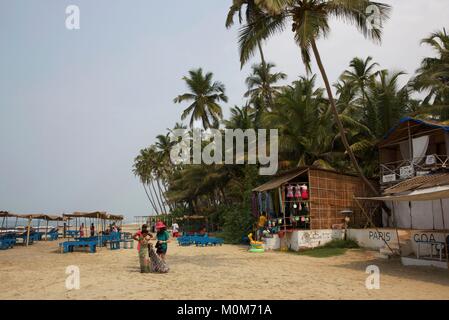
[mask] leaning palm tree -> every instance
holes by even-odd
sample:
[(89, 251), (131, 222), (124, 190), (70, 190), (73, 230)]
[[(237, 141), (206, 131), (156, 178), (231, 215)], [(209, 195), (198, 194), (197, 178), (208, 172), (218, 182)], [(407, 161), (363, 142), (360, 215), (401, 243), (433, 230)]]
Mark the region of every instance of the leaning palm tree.
[[(354, 168), (367, 185), (371, 188), (373, 192), (378, 193), (376, 189), (365, 176), (351, 148), (345, 134), (345, 129), (340, 118), (327, 75), (317, 45), (317, 40), (326, 36), (330, 33), (329, 18), (336, 17), (346, 22), (355, 25), (364, 36), (380, 42), (381, 38), (381, 23), (389, 17), (390, 5), (364, 0), (257, 0), (256, 2), (262, 11), (257, 20), (248, 23), (241, 28), (239, 38), (242, 65), (253, 55), (258, 43), (285, 29), (288, 23), (291, 23), (291, 29), (294, 34), (294, 38), (300, 49), (303, 62), (307, 70), (311, 71), (311, 51), (312, 51), (325, 84), (330, 105), (346, 151), (349, 156)], [(372, 21), (378, 23), (380, 19), (380, 24), (368, 23)]]
[(194, 121), (201, 120), (204, 129), (216, 127), (218, 122), (222, 119), (222, 109), (219, 103), (220, 101), (227, 102), (228, 98), (225, 94), (225, 87), (221, 82), (212, 82), (213, 75), (210, 71), (203, 75), (203, 71), (200, 67), (199, 69), (189, 71), (189, 75), (183, 78), (190, 92), (180, 95), (174, 99), (174, 103), (181, 103), (185, 101), (192, 101), (191, 105), (182, 113), (181, 119), (184, 120), (191, 114), (190, 127), (193, 127)]
[(252, 73), (247, 77), (246, 82), (248, 89), (244, 96), (249, 98), (253, 102), (259, 99), (265, 103), (265, 109), (269, 110), (272, 106), (273, 98), (278, 94), (281, 87), (274, 85), (281, 80), (285, 80), (288, 76), (284, 73), (280, 72), (272, 73), (271, 69), (275, 67), (275, 65), (271, 63), (266, 64), (256, 64), (252, 66)]

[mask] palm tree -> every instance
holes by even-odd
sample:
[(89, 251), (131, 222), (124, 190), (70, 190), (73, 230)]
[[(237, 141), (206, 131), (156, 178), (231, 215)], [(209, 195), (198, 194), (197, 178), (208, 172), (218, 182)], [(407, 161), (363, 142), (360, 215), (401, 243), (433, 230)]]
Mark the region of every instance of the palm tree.
[(159, 209), (153, 195), (150, 188), (148, 188), (151, 180), (151, 170), (152, 172), (151, 164), (149, 160), (149, 148), (145, 149), (142, 149), (137, 157), (134, 159), (133, 172), (136, 176), (138, 176), (142, 184), (148, 199), (152, 207), (156, 214), (159, 214), (160, 207)]
[(222, 109), (219, 103), (220, 101), (227, 102), (228, 98), (225, 94), (225, 87), (221, 82), (212, 82), (213, 75), (210, 71), (204, 75), (202, 69), (188, 71), (190, 75), (183, 78), (190, 92), (180, 95), (174, 99), (174, 103), (181, 103), (185, 101), (192, 101), (191, 105), (182, 113), (181, 119), (184, 120), (191, 114), (190, 127), (193, 127), (194, 121), (201, 120), (203, 128), (205, 129), (213, 127), (217, 127), (217, 123), (222, 119)]
[(431, 114), (435, 114), (439, 120), (445, 120), (449, 119), (449, 36), (445, 29), (432, 33), (429, 37), (422, 40), (421, 43), (429, 45), (437, 53), (437, 57), (428, 57), (424, 58), (419, 69), (417, 71), (417, 75), (411, 82), (414, 89), (420, 91), (427, 91), (428, 93), (423, 102), (424, 106), (423, 111)]
[[(233, 3), (230, 8), (227, 16), (226, 23), (226, 28), (230, 28), (234, 23), (234, 16), (238, 13), (239, 23), (242, 24), (244, 20), (242, 14), (243, 6), (246, 5), (245, 18), (247, 22), (257, 21), (262, 12), (258, 5), (256, 4), (257, 0), (233, 0)], [(259, 40), (257, 44), (261, 58), (261, 65), (265, 67), (266, 63), (261, 43)]]
[(272, 106), (272, 102), (274, 97), (278, 94), (281, 87), (274, 85), (281, 80), (285, 80), (287, 77), (287, 75), (281, 72), (271, 73), (271, 69), (275, 67), (275, 65), (271, 63), (266, 64), (256, 64), (252, 66), (252, 73), (247, 77), (246, 82), (248, 89), (244, 96), (249, 97), (251, 101), (255, 101), (259, 99), (265, 103), (265, 109), (269, 110)]
[(253, 128), (256, 114), (254, 110), (248, 105), (241, 108), (237, 106), (230, 109), (231, 116), (229, 120), (224, 120), (224, 124), (227, 129), (241, 129), (243, 130)]
[(280, 167), (284, 168), (288, 168), (300, 165), (317, 165), (321, 167), (328, 168), (332, 168), (332, 147), (335, 134), (330, 119), (329, 108), (326, 99), (323, 98), (323, 89), (316, 89), (315, 86), (316, 75), (311, 78), (301, 77), (290, 86), (285, 87), (276, 99), (274, 110), (263, 115), (262, 122), (264, 125), (279, 129), (280, 140), (279, 145)]
[(345, 71), (340, 77), (341, 80), (345, 82), (349, 85), (355, 87), (356, 92), (358, 96), (359, 102), (360, 105), (367, 109), (369, 108), (369, 98), (366, 93), (368, 85), (369, 85), (376, 73), (375, 68), (379, 66), (378, 63), (372, 62), (372, 57), (368, 56), (365, 60), (357, 57), (352, 59), (350, 63), (350, 69)]
[(325, 84), (331, 110), (340, 133), (343, 144), (350, 158), (354, 168), (367, 185), (377, 194), (377, 190), (365, 176), (354, 154), (346, 137), (344, 128), (340, 118), (330, 85), (316, 42), (320, 38), (327, 36), (330, 32), (329, 21), (330, 17), (336, 17), (348, 23), (355, 25), (363, 35), (375, 41), (381, 41), (381, 30), (380, 26), (369, 25), (370, 14), (366, 10), (373, 5), (378, 9), (378, 17), (383, 21), (388, 18), (390, 6), (380, 3), (364, 0), (258, 0), (258, 4), (262, 11), (257, 20), (247, 23), (240, 31), (240, 39), (241, 63), (245, 63), (254, 52), (258, 42), (267, 39), (276, 33), (283, 31), (290, 21), (295, 41), (300, 48), (302, 58), (307, 70), (311, 70), (310, 64), (311, 60), (310, 50), (312, 51)]
[(374, 81), (370, 83), (368, 96), (373, 106), (376, 121), (367, 124), (378, 139), (386, 134), (390, 128), (394, 126), (401, 118), (409, 112), (408, 107), (410, 99), (407, 86), (399, 89), (399, 78), (406, 73), (400, 71), (392, 72), (385, 70), (381, 70), (377, 75)]

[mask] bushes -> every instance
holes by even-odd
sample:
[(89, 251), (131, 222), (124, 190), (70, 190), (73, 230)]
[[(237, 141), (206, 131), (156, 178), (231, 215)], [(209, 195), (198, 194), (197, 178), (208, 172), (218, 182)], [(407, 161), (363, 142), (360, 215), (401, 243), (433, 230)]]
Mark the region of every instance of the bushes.
[(226, 242), (227, 243), (236, 244), (241, 243), (242, 239), (248, 235), (252, 231), (253, 225), (255, 221), (248, 207), (242, 206), (237, 206), (229, 207), (221, 206), (220, 214), (223, 219), (223, 236)]

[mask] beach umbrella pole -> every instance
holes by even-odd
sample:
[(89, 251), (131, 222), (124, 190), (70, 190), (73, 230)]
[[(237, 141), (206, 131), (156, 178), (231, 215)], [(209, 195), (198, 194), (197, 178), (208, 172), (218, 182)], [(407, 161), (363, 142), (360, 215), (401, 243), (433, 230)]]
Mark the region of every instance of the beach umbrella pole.
[(31, 224), (31, 220), (33, 219), (29, 218), (28, 220), (27, 235), (26, 246), (30, 245), (29, 244), (30, 230)]

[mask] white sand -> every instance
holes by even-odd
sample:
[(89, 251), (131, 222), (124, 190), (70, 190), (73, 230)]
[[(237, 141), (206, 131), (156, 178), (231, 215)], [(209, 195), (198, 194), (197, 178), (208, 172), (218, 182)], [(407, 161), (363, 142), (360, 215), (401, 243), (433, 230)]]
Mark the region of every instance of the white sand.
[[(172, 271), (168, 274), (140, 274), (139, 269), (137, 249), (112, 251), (104, 248), (93, 254), (79, 252), (64, 254), (59, 253), (57, 242), (40, 242), (28, 247), (17, 246), (13, 249), (0, 252), (0, 299), (449, 299), (449, 271), (430, 268), (404, 267), (397, 261), (375, 260), (373, 252), (357, 250), (348, 251), (345, 255), (328, 258), (314, 258), (287, 253), (271, 252), (260, 254), (252, 254), (247, 252), (245, 247), (227, 245), (220, 247), (199, 248), (195, 247), (179, 247), (174, 243), (169, 244), (168, 261)], [(365, 289), (366, 267), (371, 264), (379, 265), (381, 272), (381, 290), (369, 290)], [(81, 290), (68, 291), (65, 287), (66, 267), (70, 265), (79, 265), (81, 276)]]

